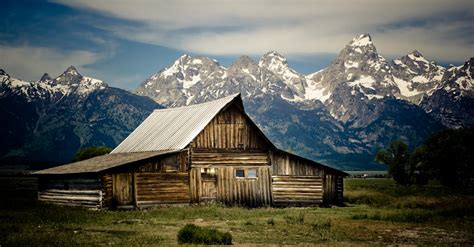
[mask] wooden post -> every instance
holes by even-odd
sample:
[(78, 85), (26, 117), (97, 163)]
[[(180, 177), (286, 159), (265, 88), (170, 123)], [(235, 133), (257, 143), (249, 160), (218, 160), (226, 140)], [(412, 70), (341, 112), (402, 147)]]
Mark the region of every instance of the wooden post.
[(137, 191), (137, 175), (134, 171), (133, 176), (133, 182), (134, 202), (135, 207), (138, 208), (138, 204)]

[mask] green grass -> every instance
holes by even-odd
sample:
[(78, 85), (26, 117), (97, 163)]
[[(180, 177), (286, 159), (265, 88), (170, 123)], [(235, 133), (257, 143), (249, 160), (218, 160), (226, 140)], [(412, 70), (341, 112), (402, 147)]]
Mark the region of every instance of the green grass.
[(219, 204), (161, 208), (139, 211), (96, 211), (79, 208), (48, 205), (36, 202), (30, 197), (36, 193), (24, 193), (31, 198), (9, 192), (8, 200), (0, 200), (0, 246), (7, 246), (86, 246), (107, 245), (134, 246), (153, 245), (157, 246), (178, 244), (177, 234), (186, 224), (193, 224), (200, 227), (207, 227), (232, 234), (232, 243), (237, 245), (260, 244), (291, 245), (297, 244), (374, 245), (414, 244), (419, 245), (474, 245), (474, 197), (464, 193), (447, 189), (435, 184), (423, 187), (398, 187), (390, 179), (346, 179), (345, 184), (345, 198), (346, 206), (325, 208), (321, 207), (293, 208), (261, 208), (253, 209), (223, 206)]

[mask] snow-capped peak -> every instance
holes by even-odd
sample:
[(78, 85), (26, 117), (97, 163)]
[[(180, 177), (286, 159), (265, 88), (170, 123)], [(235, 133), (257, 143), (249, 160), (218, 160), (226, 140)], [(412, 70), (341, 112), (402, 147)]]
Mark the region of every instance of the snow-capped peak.
[(266, 58), (270, 58), (279, 60), (285, 63), (287, 62), (287, 60), (284, 56), (279, 53), (275, 51), (270, 51), (266, 53), (262, 56), (262, 59)]
[(259, 67), (263, 67), (277, 74), (283, 76), (286, 80), (290, 80), (293, 78), (297, 78), (302, 76), (297, 73), (297, 72), (290, 68), (288, 64), (287, 59), (277, 52), (275, 51), (271, 51), (266, 53), (266, 54), (262, 56), (259, 62)]
[(369, 34), (362, 34), (353, 38), (351, 42), (349, 44), (350, 46), (357, 47), (371, 45), (373, 45), (371, 37)]
[(65, 72), (62, 73), (65, 75), (70, 75), (75, 76), (80, 75), (76, 68), (75, 67), (71, 65), (71, 66), (68, 67)]
[(426, 59), (424, 57), (419, 51), (415, 50), (414, 51), (408, 54), (407, 55), (408, 58), (414, 61), (416, 61), (426, 63), (431, 63)]

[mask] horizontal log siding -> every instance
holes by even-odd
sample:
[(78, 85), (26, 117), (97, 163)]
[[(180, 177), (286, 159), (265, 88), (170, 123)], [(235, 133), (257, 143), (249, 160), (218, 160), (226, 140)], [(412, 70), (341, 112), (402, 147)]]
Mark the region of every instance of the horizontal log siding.
[(136, 183), (136, 202), (138, 207), (144, 207), (165, 204), (188, 203), (190, 202), (189, 180), (189, 173), (135, 173)]
[(267, 153), (255, 152), (203, 152), (195, 150), (192, 154), (192, 166), (209, 166), (213, 165), (226, 166), (233, 166), (237, 165), (242, 166), (256, 166), (263, 165), (267, 166), (269, 162)]
[(320, 204), (323, 199), (323, 181), (322, 177), (316, 176), (294, 176), (286, 175), (284, 176), (272, 176), (272, 185), (273, 201), (273, 205), (278, 206), (300, 206)]
[(102, 208), (102, 181), (98, 178), (75, 178), (53, 177), (41, 177), (39, 181), (38, 200), (43, 202), (61, 205), (80, 206), (92, 208)]
[(43, 190), (38, 192), (38, 199), (43, 202), (51, 203), (60, 205), (79, 206), (94, 208), (101, 208), (102, 201), (101, 203), (102, 194), (100, 190), (57, 190), (52, 189), (48, 190)]
[(317, 163), (308, 161), (304, 159), (298, 157), (294, 155), (290, 155), (286, 153), (278, 152), (271, 152), (270, 156), (271, 158), (271, 162), (273, 170), (273, 175), (285, 175), (308, 176), (318, 176), (323, 177), (324, 169), (320, 166), (317, 165)]
[[(271, 204), (270, 166), (246, 167), (209, 166), (215, 169), (217, 197), (216, 198), (217, 201), (228, 205), (239, 205), (253, 207), (263, 206)], [(206, 201), (202, 199), (203, 190), (202, 187), (202, 180), (200, 171), (201, 167), (192, 167), (191, 172), (191, 194), (192, 202), (196, 203)], [(255, 169), (257, 172), (257, 178), (235, 178), (235, 169)]]
[(220, 149), (255, 149), (264, 150), (269, 149), (265, 139), (256, 128), (256, 127), (252, 125), (236, 106), (231, 106), (217, 115), (192, 142), (192, 147), (195, 148)]

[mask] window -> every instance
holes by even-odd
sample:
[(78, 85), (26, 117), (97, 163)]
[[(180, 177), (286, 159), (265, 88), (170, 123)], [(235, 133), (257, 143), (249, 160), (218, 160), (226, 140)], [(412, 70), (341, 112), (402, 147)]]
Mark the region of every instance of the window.
[(245, 175), (244, 170), (238, 169), (237, 169), (235, 173), (235, 176), (238, 178), (245, 178)]
[(253, 179), (257, 178), (257, 170), (255, 169), (250, 169), (246, 170), (242, 169), (236, 169), (235, 172), (235, 177), (238, 178), (244, 178)]
[(255, 169), (251, 169), (247, 171), (247, 178), (257, 178), (257, 171)]
[(214, 175), (216, 172), (215, 168), (201, 168), (201, 174), (207, 174)]

